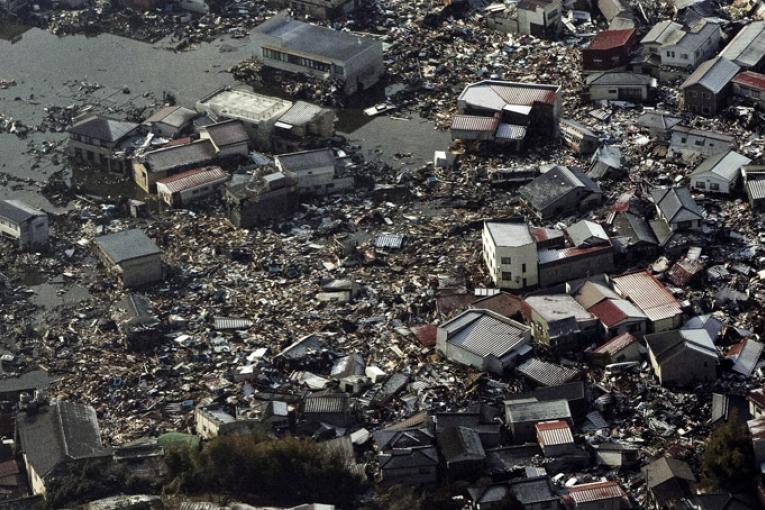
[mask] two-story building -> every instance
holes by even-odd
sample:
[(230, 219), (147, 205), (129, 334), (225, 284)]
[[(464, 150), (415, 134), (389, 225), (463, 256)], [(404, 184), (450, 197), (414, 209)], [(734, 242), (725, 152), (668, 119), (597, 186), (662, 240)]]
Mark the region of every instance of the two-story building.
[(346, 95), (365, 90), (377, 83), (384, 73), (382, 42), (376, 39), (314, 25), (295, 20), (283, 14), (279, 14), (258, 26), (251, 33), (255, 58), (266, 66), (289, 72), (306, 74), (323, 79), (331, 79), (343, 82), (343, 89)]
[(641, 39), (640, 44), (647, 50), (650, 63), (656, 66), (665, 66), (690, 71), (694, 69), (702, 62), (709, 59), (717, 52), (721, 36), (720, 25), (714, 22), (703, 19), (687, 28), (676, 22), (667, 20), (658, 23)]
[(68, 129), (69, 137), (67, 152), (76, 162), (105, 169), (109, 171), (124, 173), (129, 167), (127, 150), (123, 145), (129, 138), (137, 135), (140, 128), (139, 124), (111, 118), (96, 114), (87, 114), (76, 118)]
[(19, 200), (0, 200), (0, 235), (6, 236), (16, 240), (20, 249), (24, 249), (47, 246), (48, 242), (49, 230), (47, 213), (33, 208)]

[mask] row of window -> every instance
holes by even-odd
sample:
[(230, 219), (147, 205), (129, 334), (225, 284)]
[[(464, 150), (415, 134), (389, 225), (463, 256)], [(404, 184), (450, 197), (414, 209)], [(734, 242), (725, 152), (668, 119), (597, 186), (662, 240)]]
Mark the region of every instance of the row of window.
[[(500, 261), (502, 265), (511, 265), (511, 257), (501, 257)], [(522, 263), (522, 272), (525, 273), (526, 271), (526, 263)], [(503, 279), (505, 279), (504, 276)]]
[(289, 54), (268, 48), (263, 48), (263, 56), (269, 59), (276, 60), (323, 72), (330, 72), (331, 68), (331, 65), (323, 62), (315, 61), (315, 60), (295, 55)]
[[(698, 181), (694, 184), (696, 188), (701, 189), (706, 189), (706, 183), (701, 181)], [(718, 183), (710, 183), (710, 185), (709, 189), (712, 191), (719, 191), (720, 188)]]

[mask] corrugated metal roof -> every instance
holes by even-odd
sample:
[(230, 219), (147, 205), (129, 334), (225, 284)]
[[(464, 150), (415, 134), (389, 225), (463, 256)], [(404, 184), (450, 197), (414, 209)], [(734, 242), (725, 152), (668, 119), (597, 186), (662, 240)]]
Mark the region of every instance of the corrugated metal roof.
[(587, 49), (596, 50), (605, 50), (615, 48), (627, 44), (632, 36), (635, 33), (635, 29), (626, 29), (622, 30), (608, 30), (599, 32), (593, 39)]
[(698, 165), (690, 175), (697, 176), (707, 173), (712, 173), (728, 181), (732, 181), (739, 176), (741, 167), (749, 164), (752, 160), (732, 150), (711, 156)]
[(34, 217), (47, 215), (42, 210), (35, 209), (23, 202), (18, 200), (0, 200), (0, 217), (9, 220), (14, 223), (19, 224), (24, 222)]
[(598, 347), (593, 352), (600, 354), (606, 354), (613, 356), (634, 343), (638, 341), (633, 335), (628, 332), (622, 334), (615, 337)]
[(646, 272), (638, 272), (613, 278), (614, 286), (622, 295), (630, 300), (645, 313), (650, 320), (656, 321), (673, 317), (682, 314), (682, 310), (676, 300), (659, 281)]
[(403, 246), (404, 236), (396, 234), (380, 234), (375, 240), (375, 247), (379, 249), (399, 249)]
[(765, 91), (765, 74), (748, 71), (744, 72), (740, 73), (733, 78), (733, 82), (746, 87), (753, 88), (760, 91)]
[(569, 404), (566, 400), (540, 401), (525, 401), (521, 402), (505, 401), (506, 411), (510, 423), (537, 422), (547, 420), (570, 419), (571, 415)]
[(588, 311), (597, 317), (608, 328), (614, 327), (626, 320), (633, 319), (639, 320), (648, 318), (643, 313), (628, 301), (621, 299), (606, 299), (588, 309)]
[(440, 329), (446, 330), (447, 336), (447, 342), (457, 346), (482, 357), (492, 355), (501, 358), (513, 349), (521, 347), (525, 340), (528, 327), (510, 319), (505, 318), (487, 310), (473, 309), (464, 312), (453, 319), (443, 324)]
[(493, 110), (498, 112), (510, 105), (531, 107), (536, 103), (556, 104), (557, 98), (557, 91), (561, 88), (556, 85), (511, 82), (486, 80), (468, 85), (459, 96), (458, 100), (473, 106)]
[(738, 34), (729, 42), (721, 52), (720, 56), (724, 57), (733, 62), (745, 68), (752, 68), (758, 64), (765, 54), (765, 21), (757, 21), (751, 23), (740, 30)]
[(157, 184), (167, 189), (168, 193), (175, 193), (185, 191), (200, 186), (211, 183), (222, 182), (228, 178), (228, 174), (223, 171), (220, 167), (214, 166), (190, 170), (158, 181)]
[(569, 368), (543, 361), (537, 358), (532, 358), (521, 365), (517, 367), (518, 372), (532, 380), (545, 386), (550, 386), (561, 385), (578, 377), (580, 374), (579, 370)]
[(217, 330), (244, 330), (250, 328), (254, 323), (252, 320), (244, 319), (226, 318), (220, 317), (214, 318), (214, 328)]
[(568, 444), (574, 444), (574, 439), (571, 430), (568, 424), (565, 420), (557, 420), (553, 421), (548, 421), (535, 424), (539, 446), (552, 446)]
[(516, 125), (504, 123), (500, 123), (497, 128), (495, 135), (496, 139), (511, 140), (521, 140), (525, 138), (527, 130), (525, 126)]
[(576, 504), (580, 504), (608, 499), (626, 498), (626, 494), (616, 481), (607, 481), (605, 482), (597, 482), (573, 486), (568, 489), (568, 494)]
[(703, 63), (692, 73), (680, 87), (682, 89), (695, 85), (699, 85), (711, 91), (716, 94), (723, 90), (740, 70), (739, 66), (727, 59), (718, 56)]
[(350, 400), (347, 394), (325, 394), (323, 395), (310, 395), (303, 400), (303, 413), (343, 413), (348, 409)]
[(499, 117), (489, 117), (460, 114), (455, 114), (452, 120), (451, 130), (472, 131), (494, 132), (497, 128), (499, 124)]
[(756, 200), (765, 198), (765, 177), (761, 178), (755, 178), (757, 179), (748, 178), (746, 184), (748, 195), (752, 198), (750, 199)]

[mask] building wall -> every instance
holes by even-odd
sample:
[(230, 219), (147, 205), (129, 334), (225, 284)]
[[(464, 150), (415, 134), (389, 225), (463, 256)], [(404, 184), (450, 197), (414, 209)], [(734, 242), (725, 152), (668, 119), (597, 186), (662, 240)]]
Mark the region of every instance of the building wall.
[(383, 469), (381, 471), (383, 483), (393, 484), (424, 485), (437, 482), (437, 465), (431, 466), (422, 466), (409, 468)]
[(677, 315), (669, 318), (662, 319), (655, 321), (649, 321), (648, 326), (649, 332), (654, 333), (662, 332), (677, 329), (680, 325), (682, 321), (682, 313)]
[(712, 115), (716, 114), (724, 103), (724, 101), (728, 94), (729, 86), (726, 86), (718, 95), (700, 85), (693, 85), (684, 89), (683, 94), (683, 108), (690, 112), (701, 115)]
[[(538, 258), (536, 245), (533, 241), (526, 245), (519, 247), (496, 247), (488, 230), (488, 227), (484, 226), (482, 237), (484, 261), (495, 284), (500, 288), (517, 289), (537, 286), (539, 282), (538, 269)], [(505, 263), (509, 260), (509, 264), (503, 263), (503, 258)]]
[(577, 510), (620, 510), (626, 507), (623, 498), (611, 498), (609, 499), (603, 499), (595, 501), (591, 501), (580, 503), (573, 506)]
[[(703, 174), (691, 176), (691, 188), (705, 192), (729, 194), (731, 190), (731, 184), (730, 182), (714, 173), (709, 172)], [(716, 185), (717, 189), (713, 189), (714, 185)]]
[(35, 470), (33, 466), (29, 464), (28, 459), (26, 455), (24, 455), (24, 459), (32, 492), (32, 494), (37, 495), (45, 496), (47, 491), (45, 484), (43, 480)]
[(194, 413), (195, 423), (195, 431), (202, 439), (210, 439), (219, 436), (220, 424), (217, 420), (213, 419), (210, 415), (199, 408), (197, 408)]
[(732, 83), (732, 93), (737, 96), (753, 102), (763, 108), (765, 108), (765, 91), (762, 91), (736, 83)]
[(102, 168), (114, 172), (124, 172), (128, 168), (128, 164), (124, 158), (119, 158), (114, 156), (114, 150), (113, 146), (104, 144), (94, 145), (90, 143), (86, 143), (81, 140), (77, 140), (70, 134), (67, 150), (67, 152), (75, 161)]
[(625, 45), (604, 50), (586, 48), (582, 50), (582, 67), (585, 72), (590, 71), (594, 72), (624, 69), (629, 62), (631, 50), (634, 45), (634, 34), (632, 40)]
[(285, 187), (285, 188), (262, 194), (256, 199), (246, 199), (238, 203), (231, 206), (229, 213), (229, 218), (234, 225), (241, 228), (249, 228), (263, 222), (287, 215), (293, 212), (297, 209), (299, 203), (297, 187)]
[(669, 384), (683, 386), (699, 382), (709, 382), (717, 379), (717, 366), (715, 362), (711, 357), (687, 349), (681, 354), (673, 357), (661, 365), (657, 365), (655, 357), (651, 353), (651, 360), (654, 370), (662, 385)]
[(446, 331), (439, 328), (437, 334), (437, 350), (443, 354), (450, 361), (464, 365), (473, 367), (479, 370), (484, 370), (484, 359), (481, 357), (473, 353), (447, 342), (446, 338), (447, 334)]
[(603, 325), (605, 337), (612, 338), (628, 332), (639, 338), (647, 332), (647, 320), (643, 319), (635, 319), (611, 328), (607, 328)]
[(545, 287), (595, 274), (612, 272), (614, 268), (614, 260), (613, 251), (611, 249), (585, 256), (577, 257), (571, 257), (550, 263), (539, 265), (539, 283), (540, 287)]
[(518, 9), (518, 30), (521, 34), (528, 35), (533, 35), (538, 37), (558, 35), (559, 30), (562, 10), (562, 6), (561, 2), (552, 2), (542, 7), (538, 7), (534, 10)]
[(224, 185), (226, 179), (222, 179), (217, 182), (212, 182), (184, 190), (180, 192), (172, 193), (168, 190), (167, 186), (161, 183), (157, 183), (157, 192), (161, 199), (167, 204), (171, 206), (179, 206), (191, 203), (214, 194)]
[(593, 85), (589, 87), (589, 93), (591, 101), (602, 100), (610, 100), (645, 101), (649, 98), (648, 87), (645, 85), (618, 85), (614, 86), (598, 85)]
[(125, 261), (117, 266), (108, 261), (108, 257), (99, 250), (99, 256), (105, 263), (110, 271), (118, 275), (122, 281), (124, 287), (129, 288), (134, 287), (138, 287), (163, 280), (164, 276), (164, 269), (160, 254)]
[(693, 153), (698, 153), (706, 156), (710, 156), (733, 148), (731, 144), (719, 140), (711, 139), (701, 136), (673, 131), (671, 135), (670, 145), (673, 150), (678, 150), (682, 152)]

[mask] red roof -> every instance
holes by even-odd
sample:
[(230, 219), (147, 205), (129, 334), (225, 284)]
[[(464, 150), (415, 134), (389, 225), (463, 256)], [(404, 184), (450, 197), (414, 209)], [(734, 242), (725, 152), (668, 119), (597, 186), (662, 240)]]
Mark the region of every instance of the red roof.
[(432, 347), (436, 345), (437, 329), (436, 325), (422, 325), (411, 328), (421, 344), (426, 347)]
[(616, 481), (605, 481), (578, 485), (568, 488), (569, 496), (578, 504), (588, 502), (626, 497), (626, 494)]
[(588, 49), (597, 50), (606, 50), (626, 45), (635, 32), (635, 29), (624, 29), (622, 30), (608, 30), (598, 33), (591, 42)]
[(737, 84), (756, 89), (761, 91), (765, 91), (765, 74), (758, 73), (750, 71), (745, 71), (735, 76), (732, 81)]
[(616, 354), (638, 340), (633, 335), (628, 332), (626, 332), (613, 338), (603, 344), (594, 350), (593, 352), (600, 354), (607, 354), (612, 355)]
[(589, 308), (588, 311), (597, 317), (606, 327), (610, 328), (618, 324), (627, 318), (627, 316), (611, 299), (606, 299)]
[(219, 166), (208, 166), (185, 171), (157, 181), (157, 184), (161, 184), (167, 186), (169, 192), (174, 193), (178, 192), (208, 183), (220, 180), (224, 180), (229, 176)]
[(451, 129), (455, 130), (474, 131), (483, 131), (492, 132), (496, 131), (498, 125), (500, 120), (498, 116), (492, 117), (479, 116), (460, 114), (456, 114), (453, 118)]

